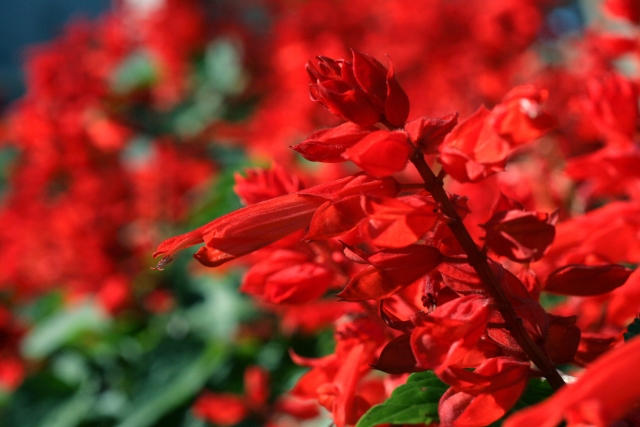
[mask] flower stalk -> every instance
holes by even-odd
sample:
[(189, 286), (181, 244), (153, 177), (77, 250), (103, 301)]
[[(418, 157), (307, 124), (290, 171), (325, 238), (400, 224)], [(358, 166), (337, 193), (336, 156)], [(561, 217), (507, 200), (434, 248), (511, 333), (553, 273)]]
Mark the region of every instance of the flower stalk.
[(410, 159), (424, 181), (424, 187), (433, 197), (440, 207), (441, 212), (449, 218), (448, 225), (462, 248), (467, 255), (467, 262), (476, 272), (489, 293), (497, 303), (497, 307), (505, 321), (506, 327), (525, 353), (541, 372), (555, 391), (565, 384), (546, 352), (538, 346), (527, 332), (522, 321), (516, 313), (508, 299), (498, 280), (491, 270), (485, 253), (479, 250), (461, 219), (443, 187), (443, 181), (436, 176), (426, 162), (420, 150), (416, 150)]

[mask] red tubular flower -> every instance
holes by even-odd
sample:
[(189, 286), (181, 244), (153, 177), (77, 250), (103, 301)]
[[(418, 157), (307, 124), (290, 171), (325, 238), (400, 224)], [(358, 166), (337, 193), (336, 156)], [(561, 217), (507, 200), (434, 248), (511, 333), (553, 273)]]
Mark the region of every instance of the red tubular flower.
[(192, 408), (193, 413), (195, 417), (200, 418), (217, 425), (228, 426), (236, 424), (241, 421), (247, 416), (249, 412), (242, 397), (230, 394), (216, 394), (209, 392), (205, 392), (197, 399)]
[(486, 230), (485, 242), (487, 246), (498, 255), (505, 256), (513, 261), (520, 262), (529, 262), (538, 260), (542, 257), (547, 247), (552, 243), (555, 236), (555, 226), (558, 216), (558, 211), (551, 214), (513, 210), (495, 212), (487, 223), (479, 225)]
[(372, 132), (379, 130), (374, 127), (365, 127), (349, 122), (348, 122), (333, 128), (322, 129), (313, 133), (302, 142), (292, 148), (309, 161), (330, 163), (347, 161), (347, 158), (342, 155), (346, 150), (357, 143)]
[(396, 198), (380, 198), (366, 197), (363, 201), (364, 209), (368, 217), (361, 224), (361, 229), (374, 245), (386, 248), (401, 248), (415, 243), (436, 225), (438, 219), (437, 206), (432, 199), (424, 193), (415, 195)]
[(221, 217), (193, 231), (168, 239), (161, 243), (153, 256), (164, 255), (156, 268), (161, 269), (172, 260), (172, 255), (178, 251), (200, 243), (207, 243), (193, 256), (205, 266), (214, 267), (257, 250), (309, 225), (317, 210), (325, 203), (335, 203), (371, 192), (391, 195), (397, 191), (397, 183), (390, 178), (379, 180), (363, 175), (355, 175), (323, 184), (298, 192), (278, 197), (248, 206)]
[(404, 132), (379, 130), (380, 131), (370, 133), (354, 145), (346, 150), (343, 156), (352, 161), (372, 176), (381, 177), (387, 176), (404, 169), (408, 159), (412, 152), (413, 148)]
[(393, 126), (402, 127), (406, 121), (409, 111), (409, 101), (407, 95), (397, 82), (392, 66), (388, 70), (372, 56), (352, 50), (353, 64), (343, 60), (334, 60), (323, 56), (316, 57), (319, 61), (317, 67), (309, 62), (306, 68), (311, 80), (310, 87), (311, 99), (320, 103), (334, 114), (361, 126), (370, 126), (384, 119)]
[(506, 140), (500, 137), (489, 124), (487, 120), (490, 116), (490, 112), (484, 107), (480, 107), (475, 113), (463, 121), (448, 134), (439, 148), (440, 155), (439, 160), (446, 172), (459, 182), (477, 182), (497, 172), (504, 170), (510, 148)]
[(277, 163), (270, 170), (259, 169), (247, 169), (245, 178), (237, 172), (234, 176), (236, 183), (234, 187), (234, 191), (245, 205), (253, 204), (273, 198), (302, 190), (304, 187), (298, 177), (290, 173)]
[(440, 261), (440, 254), (437, 248), (424, 245), (414, 245), (403, 248), (383, 250), (372, 255), (363, 261), (371, 265), (355, 276), (338, 296), (347, 301), (361, 301), (369, 299), (380, 299), (390, 297), (428, 273), (437, 266)]
[(612, 264), (598, 266), (576, 265), (567, 265), (556, 270), (549, 275), (545, 281), (544, 290), (549, 292), (566, 295), (581, 296), (591, 296), (604, 294), (612, 291), (625, 283), (633, 271), (621, 265)]
[(514, 147), (537, 139), (553, 128), (557, 126), (557, 119), (539, 105), (546, 100), (548, 95), (547, 91), (539, 90), (531, 85), (515, 87), (505, 96), (502, 102), (494, 108), (491, 114), (491, 121), (496, 132)]
[(217, 266), (238, 257), (252, 252), (278, 240), (283, 237), (307, 226), (316, 211), (325, 201), (321, 198), (304, 196), (297, 193), (292, 193), (287, 195), (264, 201), (241, 209), (219, 218), (202, 227), (188, 233), (168, 239), (161, 243), (153, 257), (164, 255), (156, 268), (161, 269), (172, 260), (172, 256), (175, 252), (206, 241), (207, 245), (201, 249), (193, 256), (204, 265), (211, 267)]
[(503, 357), (487, 359), (474, 372), (458, 368), (449, 368), (441, 374), (444, 381), (453, 386), (441, 397), (438, 410), (441, 424), (451, 426), (482, 426), (487, 425), (500, 418), (516, 403), (526, 386), (529, 375), (530, 364)]
[(267, 302), (279, 304), (283, 303), (300, 304), (314, 300), (324, 294), (335, 278), (334, 273), (328, 268), (309, 259), (308, 254), (285, 250), (277, 250), (264, 260), (253, 266), (244, 278), (241, 291), (262, 298)]
[(413, 145), (422, 149), (425, 154), (437, 154), (438, 147), (445, 137), (458, 123), (459, 112), (454, 112), (438, 118), (432, 118), (422, 117), (406, 124), (404, 129)]
[(485, 330), (490, 315), (489, 300), (478, 295), (470, 295), (453, 300), (438, 307), (432, 312), (427, 315), (417, 317), (414, 321), (416, 327), (411, 334), (411, 346), (419, 368), (426, 369), (432, 369), (438, 374), (446, 369), (462, 360), (476, 344)]
[(562, 388), (550, 398), (539, 404), (522, 410), (508, 418), (503, 425), (507, 427), (526, 427), (530, 426), (551, 427), (557, 426), (564, 420), (568, 427), (575, 427), (588, 425), (599, 426), (609, 426), (629, 413), (640, 400), (640, 371), (637, 367), (640, 350), (640, 339), (635, 338), (628, 343), (612, 350), (594, 362), (577, 381)]

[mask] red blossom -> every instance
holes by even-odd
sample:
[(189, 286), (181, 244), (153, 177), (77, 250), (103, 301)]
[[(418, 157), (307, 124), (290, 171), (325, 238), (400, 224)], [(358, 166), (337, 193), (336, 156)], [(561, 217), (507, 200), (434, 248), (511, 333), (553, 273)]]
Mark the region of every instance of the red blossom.
[(516, 87), (506, 94), (502, 102), (492, 110), (490, 119), (497, 134), (509, 142), (513, 147), (535, 140), (557, 126), (557, 119), (539, 105), (546, 100), (549, 92), (536, 89), (533, 85)]
[(480, 224), (486, 231), (485, 241), (487, 246), (498, 255), (507, 257), (515, 262), (529, 262), (537, 260), (543, 256), (546, 249), (552, 242), (555, 236), (555, 226), (558, 216), (557, 211), (550, 215), (536, 212), (530, 212), (514, 210), (496, 212), (485, 224)]
[(587, 81), (587, 93), (582, 102), (583, 107), (588, 116), (604, 136), (610, 138), (632, 138), (636, 129), (639, 112), (639, 107), (637, 102), (638, 92), (636, 85), (622, 75), (612, 73), (599, 76), (595, 76)]
[(231, 394), (216, 394), (209, 392), (204, 392), (194, 403), (192, 409), (194, 416), (208, 421), (208, 422), (224, 426), (230, 426), (236, 424), (241, 421), (247, 416), (249, 412), (242, 397)]
[(612, 350), (595, 361), (574, 384), (570, 384), (564, 387), (547, 400), (534, 406), (521, 410), (506, 420), (504, 427), (536, 426), (545, 427), (553, 427), (565, 420), (567, 427), (575, 427), (587, 425), (608, 426), (621, 419), (636, 406), (640, 398), (640, 372), (637, 368), (638, 355), (640, 351), (640, 339), (634, 339), (624, 345)]
[(432, 312), (426, 315), (420, 314), (413, 320), (416, 326), (411, 335), (411, 347), (419, 368), (424, 369), (433, 369), (437, 374), (462, 360), (472, 349), (485, 331), (490, 313), (489, 300), (477, 295), (470, 295), (453, 300), (438, 307)]
[[(317, 210), (325, 203), (336, 203), (355, 198), (370, 191), (392, 194), (396, 191), (395, 180), (377, 180), (361, 175), (344, 178), (294, 193), (267, 200), (248, 206), (219, 218), (191, 232), (165, 240), (159, 246), (153, 257), (164, 255), (158, 266), (159, 270), (172, 260), (172, 255), (178, 251), (200, 243), (207, 243), (193, 256), (204, 265), (214, 267), (268, 245), (294, 232), (314, 224), (312, 220)], [(328, 229), (327, 233), (336, 232), (340, 234), (349, 230), (337, 230)]]
[(440, 253), (435, 247), (423, 245), (414, 245), (403, 248), (383, 250), (367, 257), (365, 262), (371, 264), (354, 276), (342, 292), (340, 292), (337, 296), (347, 301), (360, 301), (370, 299), (380, 299), (390, 297), (426, 274), (437, 266), (440, 261)]
[(444, 141), (439, 148), (439, 160), (446, 172), (459, 182), (477, 182), (497, 172), (504, 170), (510, 148), (508, 143), (494, 131), (487, 121), (491, 113), (484, 107), (480, 107), (474, 114), (461, 122), (446, 136)]
[(324, 294), (335, 279), (334, 273), (328, 268), (309, 259), (308, 255), (284, 250), (275, 250), (269, 257), (253, 266), (248, 272), (244, 279), (240, 289), (244, 292), (260, 298), (267, 302), (278, 304), (284, 303), (293, 304), (300, 304), (314, 300)]
[(344, 152), (343, 156), (352, 161), (370, 175), (378, 177), (382, 177), (387, 176), (404, 169), (408, 159), (412, 152), (413, 148), (404, 132), (380, 130), (369, 134), (363, 138)]
[(488, 359), (473, 371), (450, 367), (441, 374), (445, 382), (453, 386), (441, 397), (438, 410), (441, 423), (453, 426), (476, 426), (487, 425), (503, 416), (518, 400), (526, 386), (529, 378), (529, 363), (518, 361), (504, 357)]
[(445, 137), (458, 123), (459, 112), (455, 112), (436, 118), (421, 117), (406, 124), (404, 129), (413, 145), (419, 148), (426, 154), (437, 154), (439, 145), (441, 144)]
[(585, 296), (590, 296), (603, 294), (611, 291), (623, 285), (627, 280), (633, 271), (620, 265), (611, 265), (590, 266), (584, 265), (568, 265), (554, 271), (548, 276), (543, 288), (545, 291), (564, 295)]
[(237, 172), (234, 176), (236, 183), (234, 187), (234, 191), (245, 205), (250, 205), (280, 196), (299, 191), (303, 189), (304, 187), (300, 179), (296, 176), (292, 174), (279, 164), (275, 164), (272, 169), (268, 170), (260, 169), (247, 169), (245, 178)]
[(322, 129), (313, 133), (302, 142), (292, 147), (296, 151), (302, 155), (307, 160), (318, 162), (342, 162), (348, 159), (343, 155), (345, 151), (357, 143), (373, 131), (379, 130), (374, 127), (364, 127), (351, 122), (348, 122), (333, 128)]
[(8, 356), (10, 357), (0, 357), (0, 389), (6, 392), (15, 390), (22, 382), (24, 380), (26, 373), (25, 365), (23, 361), (16, 357)]
[(636, 0), (605, 0), (603, 9), (615, 17), (623, 19), (637, 25), (640, 24), (640, 3)]
[(409, 101), (407, 95), (399, 85), (395, 77), (392, 66), (388, 70), (373, 57), (353, 50), (353, 64), (343, 60), (335, 60), (325, 57), (318, 57), (318, 66), (314, 66), (310, 61), (306, 68), (311, 80), (310, 89), (311, 99), (319, 102), (334, 114), (361, 126), (370, 126), (384, 119), (393, 126), (402, 127), (406, 121), (409, 111)]
[(365, 212), (367, 216), (361, 223), (361, 229), (374, 245), (386, 248), (401, 248), (415, 243), (423, 237), (428, 231), (432, 230), (441, 217), (438, 213), (437, 205), (425, 194), (415, 194), (417, 195), (394, 198), (384, 198), (366, 197), (363, 201)]

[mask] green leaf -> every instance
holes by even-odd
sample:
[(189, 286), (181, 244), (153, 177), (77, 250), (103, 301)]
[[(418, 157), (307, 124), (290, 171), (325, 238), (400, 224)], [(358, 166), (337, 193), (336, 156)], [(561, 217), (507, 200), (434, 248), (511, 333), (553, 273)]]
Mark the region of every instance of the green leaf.
[(98, 386), (97, 382), (87, 382), (77, 390), (61, 381), (49, 373), (45, 372), (27, 379), (15, 393), (12, 398), (6, 412), (0, 418), (0, 426), (5, 427), (17, 426), (24, 427), (76, 427), (88, 413), (95, 402)]
[(636, 336), (640, 334), (640, 318), (635, 318), (632, 323), (628, 326), (627, 331), (627, 332), (623, 334), (624, 340), (625, 342), (628, 341)]
[[(438, 416), (438, 404), (441, 397), (449, 386), (441, 381), (432, 371), (428, 371), (413, 374), (409, 377), (406, 384), (398, 387), (386, 401), (373, 407), (359, 420), (356, 427), (373, 427), (383, 424), (428, 424), (439, 421)], [(516, 411), (540, 402), (552, 395), (553, 391), (546, 380), (535, 378), (529, 381), (527, 387), (518, 401), (510, 411), (502, 418), (491, 425), (491, 427), (501, 426), (505, 418)]]
[(448, 388), (431, 370), (426, 372), (415, 373), (409, 376), (407, 383), (396, 388), (386, 401), (369, 409), (358, 422), (356, 427), (373, 427), (382, 424), (428, 424), (438, 421), (438, 403), (441, 397)]
[(23, 354), (28, 358), (44, 358), (65, 344), (82, 334), (88, 332), (102, 332), (106, 330), (111, 322), (109, 318), (98, 309), (95, 304), (88, 303), (58, 312), (35, 326), (25, 338), (22, 345)]
[(189, 401), (201, 390), (209, 377), (222, 362), (224, 355), (221, 344), (213, 343), (205, 347), (196, 342), (185, 339), (181, 341), (168, 340), (162, 343), (148, 356), (145, 377), (140, 382), (138, 390), (132, 400), (130, 410), (116, 427), (147, 427), (153, 425), (166, 414)]
[(157, 71), (152, 59), (147, 52), (140, 51), (136, 51), (124, 60), (115, 71), (112, 77), (111, 86), (116, 93), (127, 93), (137, 88), (142, 88), (151, 86), (158, 80)]

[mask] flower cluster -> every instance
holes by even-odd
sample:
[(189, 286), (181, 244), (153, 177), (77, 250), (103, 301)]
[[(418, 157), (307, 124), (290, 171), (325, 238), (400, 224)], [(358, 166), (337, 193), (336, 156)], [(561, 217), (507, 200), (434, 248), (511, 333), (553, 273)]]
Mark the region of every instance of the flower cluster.
[[(410, 102), (390, 70), (369, 55), (352, 50), (352, 61), (318, 57), (318, 64), (308, 63), (310, 98), (349, 122), (315, 132), (293, 148), (309, 161), (331, 163), (352, 161), (362, 172), (300, 190), (285, 184), (298, 181), (281, 170), (253, 172), (239, 183), (244, 199), (256, 202), (218, 219), (198, 229), (164, 241), (153, 256), (164, 256), (157, 266), (161, 270), (177, 251), (204, 242), (194, 257), (206, 266), (216, 266), (259, 250), (262, 260), (249, 269), (241, 289), (268, 303), (287, 305), (309, 304), (338, 288), (337, 298), (360, 305), (336, 331), (337, 347), (334, 356), (312, 362), (299, 359), (313, 369), (300, 379), (292, 394), (315, 399), (331, 412), (337, 427), (353, 424), (381, 397), (368, 394), (371, 368), (395, 375), (430, 370), (451, 387), (440, 398), (438, 413), (442, 425), (487, 425), (503, 417), (518, 400), (531, 377), (542, 374), (555, 389), (565, 384), (554, 366), (573, 362), (582, 340), (575, 316), (546, 313), (538, 301), (542, 286), (548, 292), (580, 296), (604, 294), (623, 285), (633, 271), (617, 264), (566, 264), (540, 278), (529, 264), (542, 258), (554, 240), (558, 214), (529, 211), (518, 201), (501, 194), (492, 208), (490, 219), (480, 226), (485, 230), (482, 249), (473, 240), (462, 220), (469, 211), (466, 198), (443, 190), (443, 178), (448, 175), (460, 183), (480, 183), (503, 169), (514, 151), (558, 126), (555, 117), (542, 106), (548, 94), (532, 86), (515, 87), (491, 111), (483, 107), (458, 124), (456, 113), (436, 118), (423, 117), (407, 122)], [(272, 198), (248, 197), (252, 190), (263, 195), (275, 181), (282, 194)], [(436, 176), (429, 164), (435, 160), (441, 167)], [(397, 176), (410, 162), (416, 170)], [(405, 180), (410, 176), (421, 178), (421, 184)], [(498, 259), (510, 260), (506, 268)]]

